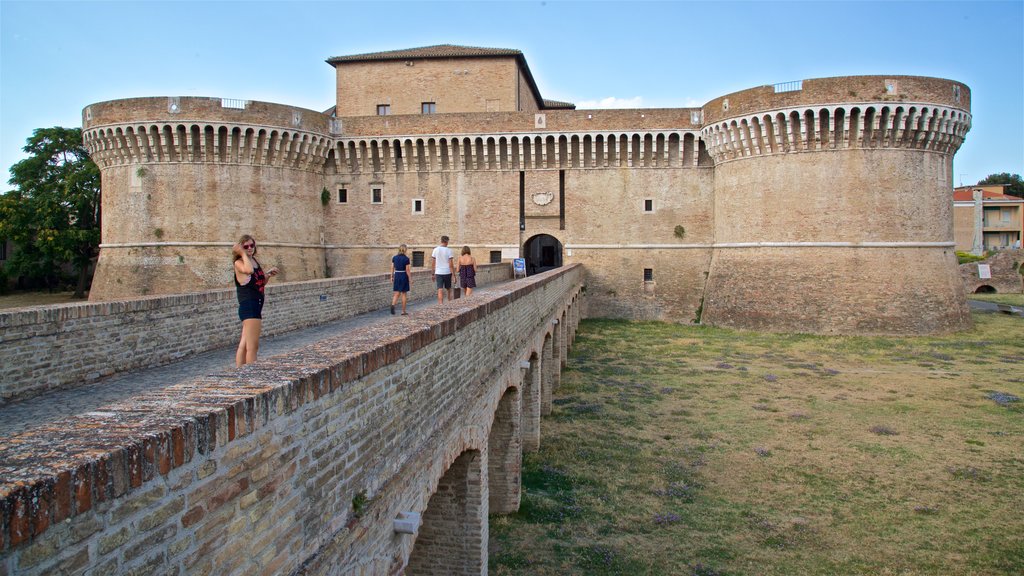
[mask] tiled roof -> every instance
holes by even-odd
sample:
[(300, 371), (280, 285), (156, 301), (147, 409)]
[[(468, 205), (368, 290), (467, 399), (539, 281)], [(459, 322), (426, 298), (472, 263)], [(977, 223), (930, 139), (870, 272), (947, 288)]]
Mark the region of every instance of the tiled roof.
[[(1011, 201), (1024, 202), (1024, 199), (1017, 197), (984, 190), (982, 198), (983, 200), (992, 200)], [(959, 189), (954, 191), (953, 197), (954, 201), (965, 202), (973, 201), (973, 194), (971, 190)]]
[(531, 90), (544, 109), (575, 109), (575, 104), (571, 103), (543, 99), (523, 54), (520, 50), (510, 49), (462, 46), (446, 44), (432, 46), (334, 57), (330, 58), (325, 62), (334, 66), (342, 63), (376, 61), (425, 59), (442, 58), (499, 57), (514, 57), (517, 61), (525, 76)]
[(392, 60), (437, 58), (483, 57), (506, 56), (522, 56), (522, 51), (511, 49), (461, 46), (445, 44), (431, 46), (398, 50), (332, 57), (326, 61), (330, 63)]

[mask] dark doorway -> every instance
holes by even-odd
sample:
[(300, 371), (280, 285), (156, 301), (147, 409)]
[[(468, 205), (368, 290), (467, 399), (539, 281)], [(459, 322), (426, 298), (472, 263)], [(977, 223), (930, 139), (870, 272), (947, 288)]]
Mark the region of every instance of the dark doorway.
[(526, 261), (527, 273), (531, 275), (562, 266), (562, 246), (558, 239), (545, 233), (530, 238), (524, 245), (523, 254)]
[(987, 285), (981, 285), (976, 289), (974, 293), (984, 294), (991, 293), (997, 293), (997, 291), (994, 287)]

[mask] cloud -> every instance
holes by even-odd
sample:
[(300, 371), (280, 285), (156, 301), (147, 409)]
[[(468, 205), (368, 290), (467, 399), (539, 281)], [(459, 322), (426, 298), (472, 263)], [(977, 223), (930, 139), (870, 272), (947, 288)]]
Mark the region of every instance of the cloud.
[(643, 99), (640, 95), (632, 98), (607, 97), (599, 100), (589, 100), (576, 103), (578, 109), (630, 109), (643, 107)]
[(700, 108), (704, 103), (688, 97), (679, 101), (665, 101), (646, 103), (644, 97), (640, 96), (630, 98), (608, 97), (597, 100), (588, 100), (576, 102), (577, 109), (626, 109), (649, 108)]

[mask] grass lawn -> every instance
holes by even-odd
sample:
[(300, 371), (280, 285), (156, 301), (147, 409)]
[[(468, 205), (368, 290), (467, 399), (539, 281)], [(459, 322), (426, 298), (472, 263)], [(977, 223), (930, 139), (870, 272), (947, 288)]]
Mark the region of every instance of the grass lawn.
[(46, 305), (84, 302), (88, 300), (84, 299), (77, 299), (73, 298), (74, 291), (49, 293), (45, 292), (32, 291), (30, 292), (18, 292), (0, 296), (0, 309), (7, 309), (20, 307)]
[(984, 575), (1024, 573), (1024, 320), (1006, 315), (977, 313), (972, 331), (938, 338), (838, 337), (765, 334), (662, 323), (593, 320), (582, 323), (555, 396), (553, 413), (541, 421), (541, 450), (523, 458), (523, 501), (518, 514), (490, 517), (490, 573), (500, 575), (628, 574), (677, 575)]

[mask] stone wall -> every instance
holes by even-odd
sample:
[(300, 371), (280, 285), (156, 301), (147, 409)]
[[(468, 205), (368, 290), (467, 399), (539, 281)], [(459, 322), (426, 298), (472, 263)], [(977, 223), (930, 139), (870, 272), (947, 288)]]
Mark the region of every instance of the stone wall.
[[(966, 293), (976, 293), (979, 288), (987, 286), (993, 289), (998, 293), (1021, 293), (1024, 289), (1024, 276), (1021, 271), (1024, 267), (1024, 250), (1004, 250), (980, 262), (972, 262), (959, 265), (960, 276)], [(986, 279), (979, 278), (978, 264), (988, 264), (991, 277)]]
[[(618, 110), (562, 110), (449, 113), (427, 114), (368, 115), (324, 117), (330, 132), (316, 133), (305, 124), (263, 144), (214, 122), (177, 133), (190, 162), (234, 164), (225, 173), (252, 171), (261, 178), (237, 178), (244, 194), (266, 195), (277, 218), (263, 223), (247, 212), (235, 225), (272, 244), (290, 264), (290, 280), (385, 269), (393, 246), (402, 242), (428, 252), (442, 233), (451, 236), (454, 246), (471, 245), (481, 261), (490, 249), (522, 253), (528, 241), (540, 234), (553, 236), (562, 246), (561, 262), (584, 262), (594, 297), (588, 301), (589, 315), (691, 322), (703, 308), (705, 322), (742, 327), (748, 316), (769, 329), (851, 333), (870, 326), (893, 334), (956, 330), (970, 324), (949, 251), (952, 246), (952, 158), (970, 127), (970, 90), (961, 83), (943, 79), (894, 75), (826, 78), (749, 89), (714, 99), (701, 108)], [(172, 284), (175, 272), (186, 284), (217, 271), (215, 253), (222, 229), (201, 217), (192, 237), (205, 248), (151, 241), (158, 219), (167, 217), (168, 207), (124, 191), (126, 179), (113, 177), (115, 198), (134, 196), (146, 224), (120, 245), (104, 239), (93, 299), (118, 290), (156, 289)], [(447, 98), (479, 98), (479, 94), (455, 94), (450, 60), (345, 63), (355, 76), (339, 83), (339, 105), (357, 101), (347, 92), (371, 80), (382, 83), (358, 97), (379, 94), (397, 78), (409, 85), (404, 106), (427, 100), (430, 85)], [(835, 286), (819, 282), (831, 273), (819, 266), (832, 260), (834, 270), (885, 269), (886, 261), (860, 262), (902, 248), (925, 257), (917, 265), (893, 275), (907, 278), (894, 323), (884, 328), (888, 313), (872, 307), (877, 288), (856, 275)], [(85, 135), (88, 145), (111, 174), (152, 160), (119, 125), (97, 125)], [(748, 315), (751, 294), (734, 282), (759, 278), (759, 259), (799, 267), (800, 274), (773, 273), (779, 293), (795, 295), (786, 305)], [(487, 68), (460, 68), (478, 76), (480, 94), (504, 95), (498, 58)], [(807, 294), (819, 295), (811, 308), (830, 311), (811, 326), (798, 321)], [(198, 207), (208, 200), (193, 178), (184, 178)], [(926, 320), (915, 322), (922, 307), (912, 302), (916, 290), (922, 290)], [(829, 290), (841, 291), (842, 308), (824, 300)], [(316, 191), (326, 188), (331, 201), (318, 207)], [(176, 236), (189, 237), (190, 223), (173, 228)], [(336, 201), (339, 188), (347, 190), (347, 202)], [(382, 192), (382, 201), (370, 201), (374, 190)], [(232, 152), (237, 140), (248, 154)]]
[[(59, 388), (83, 384), (114, 373), (142, 367), (158, 366), (195, 353), (236, 344), (240, 334), (235, 289), (186, 294), (6, 310), (0, 314), (0, 404)], [(387, 273), (282, 284), (272, 281), (267, 288), (267, 302), (264, 314), (263, 334), (267, 336), (381, 309), (390, 303), (392, 286)], [(511, 264), (479, 265), (478, 282), (481, 286), (511, 278)], [(410, 299), (424, 298), (436, 293), (428, 270), (414, 272)]]
[(377, 60), (365, 62), (340, 62), (335, 64), (337, 88), (337, 115), (343, 117), (376, 116), (378, 105), (390, 105), (392, 115), (420, 115), (422, 102), (435, 102), (437, 113), (487, 112), (487, 99), (497, 99), (500, 110), (516, 110), (516, 101), (519, 96), (516, 90), (517, 66), (515, 58), (472, 58), (460, 57), (405, 60)]
[[(0, 449), (1, 462), (23, 462), (17, 478), (0, 487), (2, 517), (0, 574), (203, 574), (234, 575), (298, 573), (391, 574), (400, 572), (413, 555), (426, 573), (485, 573), (489, 484), (489, 436), (494, 425), (507, 435), (512, 414), (538, 414), (537, 407), (498, 409), (503, 400), (540, 397), (508, 392), (532, 384), (532, 374), (558, 367), (578, 320), (582, 267), (570, 266), (509, 284), (508, 289), (430, 309), (361, 330), (358, 336), (333, 339), (220, 376), (210, 376), (62, 422), (47, 430), (25, 433)], [(396, 533), (392, 521), (404, 512), (422, 513), (425, 523), (418, 532), (425, 540)], [(415, 552), (430, 547), (431, 541), (464, 542), (457, 559)], [(437, 509), (459, 512), (460, 517), (431, 522)]]

